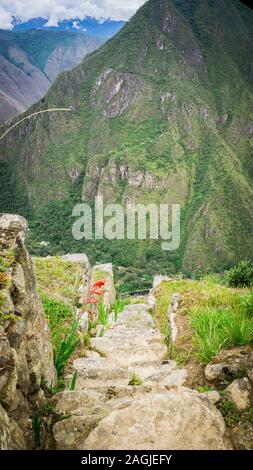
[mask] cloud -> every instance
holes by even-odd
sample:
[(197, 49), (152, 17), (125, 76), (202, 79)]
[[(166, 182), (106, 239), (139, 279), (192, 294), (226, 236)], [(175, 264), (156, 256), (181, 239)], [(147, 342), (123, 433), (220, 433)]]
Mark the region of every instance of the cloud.
[(12, 18), (10, 14), (2, 8), (1, 3), (0, 6), (0, 28), (5, 29), (11, 29), (12, 26), (11, 21), (12, 23)]
[(97, 18), (109, 18), (115, 20), (128, 20), (135, 12), (146, 0), (39, 0), (0, 0), (0, 28), (7, 29), (11, 29), (12, 17), (14, 16), (18, 18), (22, 21), (26, 21), (32, 18), (41, 17), (48, 19), (48, 25), (53, 26), (63, 19), (82, 18), (86, 16), (91, 16)]

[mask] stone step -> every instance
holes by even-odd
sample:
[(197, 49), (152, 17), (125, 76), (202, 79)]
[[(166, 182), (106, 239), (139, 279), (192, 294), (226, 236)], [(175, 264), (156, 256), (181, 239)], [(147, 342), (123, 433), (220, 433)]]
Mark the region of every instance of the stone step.
[(164, 393), (151, 393), (135, 399), (127, 406), (111, 410), (110, 414), (98, 421), (98, 423), (85, 439), (80, 444), (80, 449), (85, 450), (91, 449), (96, 450), (164, 450), (232, 450), (232, 446), (227, 436), (226, 426), (218, 410), (208, 402), (200, 398), (197, 393), (188, 389), (180, 388)]
[(85, 388), (82, 390), (75, 389), (74, 391), (64, 390), (53, 397), (53, 402), (55, 405), (55, 409), (56, 413), (69, 414), (78, 414), (81, 409), (83, 413), (93, 413), (94, 408), (99, 404), (103, 407), (107, 404), (111, 407), (112, 405), (127, 401), (137, 397), (144, 396), (150, 393), (164, 393), (168, 390), (165, 386), (162, 386), (158, 383), (154, 383), (150, 385), (143, 384), (139, 386), (110, 386), (102, 385), (95, 388)]
[(183, 385), (187, 377), (187, 374), (185, 370), (176, 368), (171, 364), (158, 365), (157, 363), (152, 364), (148, 364), (125, 367), (110, 369), (103, 368), (93, 369), (79, 370), (76, 386), (77, 390), (88, 388), (96, 388), (105, 385), (109, 387), (114, 385), (127, 387), (133, 378), (134, 377), (144, 385), (151, 385), (158, 382), (161, 386), (176, 387)]
[(157, 365), (155, 366), (161, 365), (164, 361), (163, 355), (158, 355), (156, 351), (148, 351), (144, 350), (137, 353), (132, 352), (128, 357), (124, 352), (120, 351), (119, 353), (114, 356), (106, 357), (100, 357), (95, 359), (85, 358), (80, 358), (74, 361), (73, 366), (79, 373), (83, 371), (92, 370), (96, 370), (100, 368), (109, 371), (115, 369), (122, 368), (122, 369), (130, 367), (135, 368), (144, 364), (153, 365), (151, 366)]
[(167, 391), (157, 384), (156, 388), (138, 387), (115, 387), (111, 389), (102, 386), (100, 391), (96, 390), (65, 392), (59, 394), (56, 412), (65, 414), (66, 419), (60, 420), (53, 426), (53, 432), (58, 450), (97, 450), (169, 450), (231, 450), (232, 446), (227, 436), (225, 425), (219, 412), (210, 402), (195, 392), (183, 387)]
[(97, 350), (108, 351), (109, 354), (112, 351), (116, 352), (116, 351), (137, 350), (140, 348), (153, 348), (154, 350), (162, 349), (166, 352), (166, 345), (162, 341), (160, 336), (160, 338), (154, 335), (148, 335), (144, 334), (137, 337), (129, 337), (122, 335), (118, 336), (102, 337), (95, 337), (91, 339), (90, 344), (92, 349)]

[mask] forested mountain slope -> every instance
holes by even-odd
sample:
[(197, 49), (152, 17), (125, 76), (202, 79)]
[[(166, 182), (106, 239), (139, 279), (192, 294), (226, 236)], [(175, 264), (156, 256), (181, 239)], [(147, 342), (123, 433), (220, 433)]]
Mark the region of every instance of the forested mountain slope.
[[(32, 223), (32, 232), (37, 239), (50, 241), (49, 252), (86, 251), (93, 260), (105, 261), (113, 259), (116, 264), (148, 268), (155, 271), (182, 269), (187, 272), (195, 270), (222, 269), (242, 258), (252, 258), (253, 211), (252, 206), (253, 64), (253, 12), (237, 0), (149, 0), (118, 34), (84, 60), (82, 64), (70, 72), (61, 74), (43, 101), (34, 106), (34, 111), (55, 106), (72, 107), (72, 113), (46, 115), (30, 121), (8, 135), (0, 147), (1, 171), (1, 210), (18, 211), (28, 215)], [(71, 236), (72, 213), (73, 202), (92, 201), (99, 190), (108, 201), (162, 202), (181, 204), (182, 235), (180, 249), (174, 253), (162, 252), (159, 243), (137, 242), (133, 241), (76, 243)]]

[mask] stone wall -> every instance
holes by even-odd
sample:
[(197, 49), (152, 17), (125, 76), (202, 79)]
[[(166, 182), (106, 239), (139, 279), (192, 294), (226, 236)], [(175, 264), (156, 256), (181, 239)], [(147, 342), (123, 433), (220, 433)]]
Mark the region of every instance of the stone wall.
[(26, 219), (16, 215), (0, 214), (0, 449), (20, 449), (29, 448), (30, 436), (32, 432), (31, 417), (35, 409), (42, 405), (45, 399), (44, 389), (54, 384), (56, 380), (56, 374), (53, 362), (53, 355), (50, 334), (41, 301), (36, 290), (36, 281), (32, 261), (24, 245), (27, 229)]

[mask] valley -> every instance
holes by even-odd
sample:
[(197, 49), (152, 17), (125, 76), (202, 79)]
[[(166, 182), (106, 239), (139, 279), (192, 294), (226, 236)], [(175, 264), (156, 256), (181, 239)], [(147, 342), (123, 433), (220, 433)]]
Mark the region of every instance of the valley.
[(43, 98), (56, 78), (62, 71), (71, 69), (82, 61), (84, 57), (102, 44), (102, 40), (88, 35), (80, 35), (75, 33), (33, 30), (25, 32), (11, 32), (0, 30), (0, 122), (6, 121), (18, 114), (24, 111), (36, 102)]

